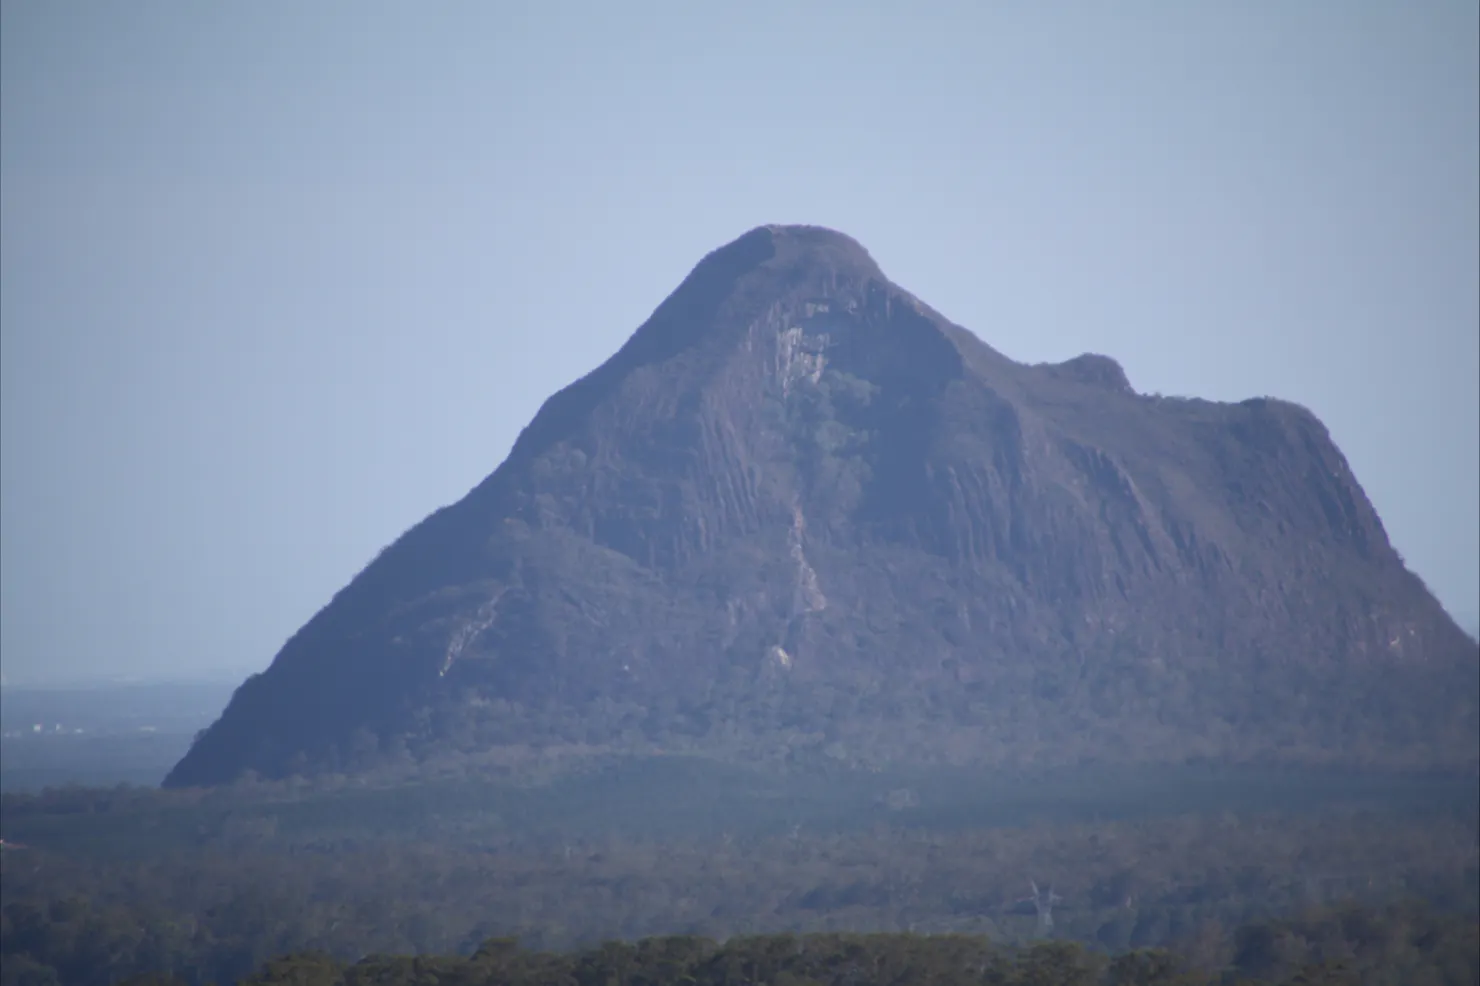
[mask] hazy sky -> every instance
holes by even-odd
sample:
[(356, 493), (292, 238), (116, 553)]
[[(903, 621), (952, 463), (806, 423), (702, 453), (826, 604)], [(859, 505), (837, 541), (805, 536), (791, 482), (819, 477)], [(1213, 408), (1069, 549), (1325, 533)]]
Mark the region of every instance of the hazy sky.
[(893, 279), (1012, 358), (1059, 361), (1089, 349), (1118, 357), (1137, 389), (1232, 400), (1270, 394), (1307, 404), (1328, 424), (1406, 558), (1456, 614), (1480, 611), (1480, 26), (1474, 1), (1047, 3), (694, 2), (180, 3), (4, 1), (1, 33), (0, 234), (4, 669), (8, 680), (257, 668), (386, 543), (492, 471), (545, 397), (607, 358), (707, 251), (764, 222), (824, 223), (857, 237)]

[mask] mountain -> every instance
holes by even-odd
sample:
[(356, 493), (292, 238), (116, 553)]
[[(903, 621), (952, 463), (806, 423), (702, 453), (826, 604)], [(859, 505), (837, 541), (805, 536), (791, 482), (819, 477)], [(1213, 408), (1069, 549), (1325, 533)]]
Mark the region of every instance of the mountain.
[(1264, 397), (1231, 404), (1137, 394), (1115, 360), (1090, 353), (1053, 366), (1017, 364), (890, 282), (855, 240), (816, 226), (762, 226), (708, 255), (609, 361), (548, 400), (497, 469), (460, 501), (435, 512), (394, 542), (286, 643), (268, 670), (247, 680), (167, 779), (174, 786), (461, 758), (476, 761), (538, 746), (692, 749), (782, 761), (1017, 763), (1277, 759), (1472, 765), (1476, 760), (1477, 650), (1395, 552), (1374, 509), (1323, 425), (1304, 407)]

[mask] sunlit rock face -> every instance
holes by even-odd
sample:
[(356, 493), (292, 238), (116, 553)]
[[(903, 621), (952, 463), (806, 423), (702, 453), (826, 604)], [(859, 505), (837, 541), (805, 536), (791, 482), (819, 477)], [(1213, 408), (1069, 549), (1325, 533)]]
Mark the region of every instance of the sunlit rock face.
[(1233, 404), (1139, 396), (1113, 358), (1089, 354), (1055, 365), (1019, 365), (888, 281), (861, 245), (818, 227), (765, 226), (710, 254), (607, 363), (547, 400), (503, 464), (459, 502), (436, 512), (403, 534), (290, 639), (265, 673), (249, 679), (166, 782), (178, 786), (227, 782), (249, 770), (266, 776), (350, 770), (540, 744), (693, 749), (804, 760), (1026, 762), (1276, 758), (1473, 763), (1477, 651), (1395, 553), (1372, 506), (1318, 419), (1299, 406), (1265, 398)]

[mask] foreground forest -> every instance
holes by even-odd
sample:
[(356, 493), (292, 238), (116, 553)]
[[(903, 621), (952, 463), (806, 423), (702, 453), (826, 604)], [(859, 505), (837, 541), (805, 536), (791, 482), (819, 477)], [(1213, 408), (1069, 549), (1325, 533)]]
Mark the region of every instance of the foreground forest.
[(1207, 968), (1206, 959), (1164, 950), (1137, 950), (1108, 958), (1071, 943), (1047, 942), (1021, 948), (1002, 947), (981, 936), (924, 936), (911, 934), (758, 936), (733, 939), (723, 944), (692, 937), (646, 939), (632, 944), (612, 942), (574, 954), (529, 953), (507, 938), (486, 941), (472, 957), (375, 957), (344, 965), (322, 956), (292, 956), (266, 963), (247, 983), (304, 986), (395, 986), (427, 983), (502, 986), (731, 986), (735, 984), (941, 986), (1211, 986), (1216, 983), (1380, 986), (1467, 986), (1480, 979), (1480, 944), (1474, 920), (1436, 917), (1417, 907), (1393, 907), (1380, 911), (1348, 906), (1314, 913), (1295, 920), (1258, 923), (1240, 928), (1217, 968)]
[[(1169, 775), (889, 776), (848, 772), (777, 779), (692, 760), (620, 763), (518, 786), (464, 779), (379, 789), (281, 784), (211, 791), (75, 788), (4, 797), (0, 940), (4, 984), (100, 986), (151, 973), (192, 984), (237, 982), (257, 973), (268, 983), (517, 982), (516, 967), (540, 982), (912, 982), (945, 965), (974, 982), (1205, 982), (1125, 978), (1129, 953), (1170, 949), (1193, 975), (1289, 982), (1307, 964), (1361, 958), (1364, 978), (1308, 982), (1474, 983), (1473, 968), (1453, 965), (1480, 912), (1480, 817), (1473, 778), (1199, 772)], [(1057, 898), (1046, 928), (1028, 897), (1034, 882)], [(765, 954), (782, 963), (762, 981), (741, 970)], [(1081, 950), (1042, 949), (1044, 937)], [(963, 954), (988, 956), (958, 969)]]
[[(241, 981), (252, 986), (598, 986), (844, 986), (915, 986), (1191, 986), (1285, 984), (1296, 986), (1468, 986), (1480, 980), (1480, 938), (1474, 918), (1437, 915), (1422, 906), (1407, 904), (1378, 909), (1350, 906), (1323, 909), (1294, 918), (1243, 925), (1212, 952), (1202, 949), (1140, 949), (1109, 956), (1075, 943), (1047, 941), (1008, 947), (981, 935), (835, 934), (744, 936), (721, 942), (694, 936), (653, 937), (630, 943), (614, 941), (567, 954), (530, 951), (511, 938), (489, 938), (470, 956), (368, 956), (349, 963), (321, 953), (303, 953), (271, 959)], [(36, 986), (97, 981), (88, 971), (64, 962), (61, 971), (24, 951), (6, 951), (1, 979), (8, 986)], [(7, 939), (36, 939), (47, 931), (6, 910)], [(124, 980), (130, 986), (185, 986), (192, 980), (179, 974), (147, 973)]]

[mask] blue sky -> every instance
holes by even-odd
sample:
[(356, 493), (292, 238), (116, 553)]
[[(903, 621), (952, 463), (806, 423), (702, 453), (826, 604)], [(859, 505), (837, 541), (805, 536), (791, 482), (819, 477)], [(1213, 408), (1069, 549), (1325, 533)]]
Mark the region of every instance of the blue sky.
[(546, 396), (607, 358), (707, 251), (764, 222), (829, 224), (861, 240), (893, 279), (1010, 356), (1032, 362), (1102, 351), (1120, 359), (1137, 389), (1232, 400), (1270, 394), (1307, 404), (1327, 423), (1411, 566), (1468, 622), (1480, 608), (1480, 31), (1474, 2), (1114, 3), (375, 3), (73, 2), (0, 6), (0, 538), (0, 652), (8, 680), (255, 670), (383, 545), (491, 472)]

